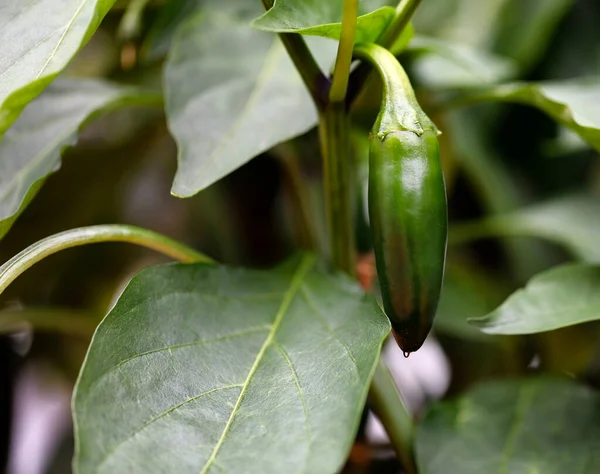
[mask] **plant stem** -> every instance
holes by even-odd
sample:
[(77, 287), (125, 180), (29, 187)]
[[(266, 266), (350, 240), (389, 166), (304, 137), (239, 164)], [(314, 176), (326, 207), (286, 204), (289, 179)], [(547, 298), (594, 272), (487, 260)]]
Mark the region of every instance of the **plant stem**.
[(398, 456), (407, 474), (416, 474), (416, 468), (412, 452), (413, 425), (412, 418), (407, 410), (390, 373), (381, 358), (376, 367), (369, 393), (369, 401), (375, 413), (383, 425)]
[[(383, 33), (376, 43), (387, 49), (391, 48), (402, 33), (410, 21), (421, 1), (422, 0), (401, 0), (397, 7), (395, 17)], [(350, 86), (347, 99), (349, 105), (356, 99), (371, 75), (372, 70), (370, 66), (363, 63), (352, 72), (350, 78)]]
[(121, 225), (99, 225), (74, 229), (50, 236), (33, 244), (18, 254), (0, 267), (0, 294), (22, 273), (46, 257), (65, 249), (94, 243), (109, 242), (127, 242), (139, 245), (155, 250), (182, 262), (200, 262), (213, 263), (212, 259), (182, 244), (163, 235), (147, 230), (131, 226)]
[(398, 5), (396, 11), (396, 15), (395, 17), (376, 43), (388, 49), (391, 48), (409, 23), (421, 1), (422, 0), (401, 0)]
[(344, 101), (346, 96), (352, 60), (352, 55), (355, 38), (358, 12), (358, 0), (344, 0), (342, 23), (342, 28), (333, 75), (331, 87), (329, 93), (329, 99), (332, 103)]
[(142, 18), (144, 11), (150, 0), (131, 0), (127, 6), (120, 22), (118, 26), (117, 33), (118, 38), (122, 41), (129, 41), (138, 37), (140, 34), (142, 26)]
[(299, 165), (299, 158), (289, 143), (284, 143), (276, 147), (277, 151), (277, 155), (284, 169), (285, 174), (289, 182), (291, 193), (300, 223), (299, 241), (302, 247), (313, 251), (317, 249), (317, 233), (314, 224), (314, 216), (311, 216), (311, 212), (306, 180), (303, 175), (302, 169)]
[[(301, 35), (294, 33), (280, 33), (279, 36), (310, 94), (318, 110), (323, 110), (327, 102), (327, 94), (330, 84), (329, 79), (324, 75)], [(268, 11), (274, 4), (274, 0), (261, 0), (265, 8)]]
[(349, 122), (344, 103), (331, 103), (320, 116), (319, 127), (322, 158), (326, 214), (328, 224), (329, 242), (329, 254), (332, 265), (354, 277), (356, 271), (355, 248), (355, 240), (353, 222), (353, 187), (352, 162), (350, 158), (349, 135)]
[(37, 331), (53, 333), (57, 333), (68, 336), (89, 340), (95, 329), (99, 320), (98, 316), (87, 312), (74, 310), (66, 308), (46, 308), (40, 309), (32, 308), (28, 308), (24, 310), (6, 310), (0, 312), (0, 334), (9, 334), (19, 331), (28, 326), (32, 327)]
[(485, 219), (459, 223), (452, 225), (449, 232), (448, 241), (448, 245), (459, 245), (486, 238), (501, 237), (515, 237), (538, 236), (547, 238), (549, 240), (555, 240), (552, 235), (547, 235), (543, 232), (527, 226), (527, 224), (517, 219), (496, 217), (490, 217)]

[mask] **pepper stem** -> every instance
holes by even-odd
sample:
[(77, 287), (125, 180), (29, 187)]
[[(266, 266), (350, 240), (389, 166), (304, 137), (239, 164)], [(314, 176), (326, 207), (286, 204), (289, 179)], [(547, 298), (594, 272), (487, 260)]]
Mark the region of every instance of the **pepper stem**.
[(46, 238), (33, 244), (12, 258), (0, 267), (0, 294), (21, 274), (35, 264), (47, 257), (62, 250), (93, 243), (110, 242), (127, 242), (137, 244), (155, 250), (182, 262), (196, 262), (215, 263), (212, 259), (176, 241), (158, 233), (132, 226), (120, 225), (98, 225), (69, 230)]

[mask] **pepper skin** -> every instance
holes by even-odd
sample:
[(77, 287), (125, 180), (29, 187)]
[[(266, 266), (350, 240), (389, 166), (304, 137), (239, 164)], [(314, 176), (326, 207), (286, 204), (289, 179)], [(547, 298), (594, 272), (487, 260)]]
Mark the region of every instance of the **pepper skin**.
[(438, 304), (444, 275), (447, 240), (447, 204), (443, 172), (440, 161), (436, 127), (419, 106), (406, 75), (394, 56), (383, 48), (375, 45), (357, 45), (354, 56), (371, 62), (381, 75), (383, 82), (383, 97), (382, 106), (371, 135), (369, 171), (369, 214), (378, 275), (385, 312), (390, 320), (397, 343), (406, 355), (419, 349), (431, 329)]

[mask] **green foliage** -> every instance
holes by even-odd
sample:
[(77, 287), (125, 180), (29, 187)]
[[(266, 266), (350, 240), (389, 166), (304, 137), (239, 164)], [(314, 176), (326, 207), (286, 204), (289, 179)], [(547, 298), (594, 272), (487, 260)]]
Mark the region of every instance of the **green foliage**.
[(458, 101), (476, 102), (481, 101), (509, 101), (537, 107), (546, 113), (559, 123), (571, 129), (596, 149), (600, 151), (600, 77), (591, 77), (575, 80), (558, 82), (524, 83), (506, 84), (490, 89), (476, 92), (458, 99)]
[(600, 319), (600, 293), (596, 292), (600, 285), (600, 267), (583, 264), (570, 264), (557, 267), (535, 276), (524, 289), (516, 292), (497, 309), (482, 318), (474, 318), (469, 321), (476, 325), (484, 332), (490, 334), (528, 334), (549, 331), (564, 327)]
[(161, 104), (161, 94), (145, 92), (132, 88), (97, 80), (83, 80), (61, 79), (49, 87), (47, 91), (29, 105), (15, 123), (7, 132), (0, 143), (0, 239), (6, 234), (15, 220), (37, 193), (48, 176), (60, 169), (61, 153), (76, 142), (79, 130), (96, 115), (109, 109), (126, 105), (144, 105)]
[[(283, 33), (293, 32), (308, 35), (320, 36), (335, 39), (340, 39), (342, 26), (341, 22), (342, 16), (343, 0), (324, 1), (318, 0), (276, 0), (273, 7), (253, 22), (253, 26), (264, 31)], [(357, 20), (355, 41), (359, 43), (376, 41), (395, 16), (395, 8), (385, 6), (373, 11), (367, 10), (374, 5), (361, 5), (359, 9), (360, 15)]]
[(44, 89), (65, 67), (72, 58), (89, 39), (113, 4), (115, 0), (92, 0), (88, 1), (74, 0), (36, 0), (27, 2), (9, 2), (0, 8), (0, 43), (4, 44), (0, 67), (0, 138), (16, 119), (24, 107)]
[[(593, 0), (331, 0), (28, 0), (9, 0), (0, 5), (0, 260), (0, 345), (0, 365), (7, 333), (35, 330), (26, 359), (61, 369), (73, 382), (79, 370), (73, 405), (76, 449), (76, 473), (309, 473), (384, 472), (359, 420), (367, 407), (379, 415), (397, 456), (391, 469), (409, 474), (552, 473), (596, 474), (600, 469), (599, 355), (600, 169), (599, 3)], [(438, 138), (449, 209), (448, 263), (433, 331), (452, 369), (449, 400), (423, 402), (416, 417), (405, 408), (387, 368), (377, 361), (390, 324), (370, 292), (382, 287), (374, 273), (367, 196), (369, 132), (379, 112), (383, 87), (366, 64), (354, 55), (345, 103), (328, 99), (339, 40), (346, 70), (355, 44), (381, 41), (401, 63), (416, 94), (410, 107), (422, 109), (442, 133)], [(59, 250), (109, 240), (136, 243), (188, 264), (154, 265), (165, 261), (153, 254), (101, 248), (72, 250), (22, 272)], [(409, 279), (387, 297), (390, 302), (425, 289), (432, 278)], [(117, 220), (159, 230), (214, 256), (219, 263), (175, 240), (134, 226), (95, 225)], [(413, 195), (422, 183), (410, 173), (399, 190)], [(403, 93), (387, 104), (406, 123)], [(427, 248), (435, 233), (430, 228), (410, 238)], [(359, 8), (355, 28), (341, 18), (345, 7)], [(389, 178), (398, 170), (387, 158), (376, 169)], [(353, 281), (355, 260), (359, 278), (367, 293)], [(399, 271), (413, 254), (397, 259)], [(399, 202), (384, 194), (394, 212)], [(1, 379), (0, 391), (13, 388)], [(549, 376), (568, 373), (569, 380)], [(414, 376), (424, 382), (427, 371)]]
[(530, 472), (549, 473), (592, 473), (600, 470), (600, 459), (596, 454), (599, 448), (600, 430), (600, 398), (597, 393), (566, 380), (547, 378), (533, 378), (529, 380), (518, 381), (490, 382), (474, 388), (458, 399), (433, 405), (419, 425), (416, 436), (417, 461), (422, 474), (501, 472), (515, 474)]
[[(248, 17), (227, 16), (221, 12), (208, 11), (201, 15), (196, 15), (183, 23), (174, 41), (165, 70), (166, 113), (169, 126), (178, 144), (179, 152), (179, 166), (172, 191), (176, 196), (189, 197), (204, 189), (257, 155), (284, 141), (307, 131), (317, 123), (316, 110), (293, 65), (277, 37), (247, 28)], [(333, 51), (326, 45), (318, 49), (320, 56), (329, 59)]]
[(389, 324), (372, 297), (366, 296), (349, 277), (325, 273), (310, 255), (294, 259), (271, 271), (255, 271), (203, 265), (171, 265), (149, 269), (134, 278), (97, 331), (76, 388), (74, 410), (77, 435), (77, 453), (74, 464), (77, 472), (209, 472), (222, 469), (232, 472), (337, 472), (343, 463), (353, 438), (382, 342), (389, 331)]

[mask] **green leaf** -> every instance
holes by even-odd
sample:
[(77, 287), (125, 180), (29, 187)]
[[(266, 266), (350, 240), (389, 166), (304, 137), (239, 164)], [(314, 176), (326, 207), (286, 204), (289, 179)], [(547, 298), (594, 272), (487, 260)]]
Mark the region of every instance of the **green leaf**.
[(496, 310), (481, 318), (473, 318), (468, 321), (480, 328), (486, 334), (531, 334), (548, 331), (581, 323), (600, 319), (600, 267), (583, 264), (568, 264), (548, 270), (533, 277), (526, 287), (514, 293)]
[[(316, 0), (275, 0), (274, 6), (252, 23), (255, 28), (265, 31), (283, 33), (295, 33), (339, 39), (341, 34), (341, 24), (343, 5), (343, 0), (332, 0), (328, 1)], [(366, 6), (363, 1), (359, 7), (359, 15), (357, 19), (355, 43), (368, 42), (374, 42), (387, 27), (395, 15), (395, 8), (387, 6), (381, 7), (374, 11), (369, 11), (368, 7), (374, 7), (374, 2), (370, 2)], [(376, 2), (384, 4), (388, 2)]]
[(16, 119), (26, 105), (46, 87), (89, 39), (113, 4), (115, 0), (31, 0), (29, 1), (9, 1), (0, 6), (0, 43), (2, 47), (0, 58), (0, 137)]
[(72, 80), (62, 79), (48, 87), (44, 93), (27, 106), (19, 118), (7, 132), (0, 143), (0, 239), (6, 234), (18, 216), (22, 212), (37, 193), (48, 176), (58, 170), (62, 151), (76, 142), (78, 130), (99, 111), (127, 103), (136, 104), (160, 103), (160, 97), (152, 93), (142, 93), (136, 90), (97, 80)]
[(574, 80), (557, 82), (519, 83), (507, 84), (481, 91), (459, 98), (458, 102), (504, 101), (519, 103), (536, 107), (543, 111), (559, 123), (571, 129), (597, 150), (600, 150), (600, 77), (595, 77)]
[[(165, 73), (168, 125), (178, 145), (178, 168), (172, 190), (173, 194), (182, 197), (192, 196), (276, 144), (305, 132), (316, 124), (317, 114), (311, 99), (284, 48), (276, 36), (248, 28), (246, 15), (237, 16), (213, 10), (208, 10), (202, 14), (194, 16), (179, 29), (168, 60)], [(322, 39), (319, 48), (314, 51), (323, 59), (333, 57), (335, 44)]]
[(97, 330), (78, 381), (74, 397), (76, 440), (75, 471), (81, 473), (145, 472), (207, 473), (211, 472), (277, 473), (335, 473), (341, 468), (351, 447), (383, 340), (389, 332), (389, 324), (372, 296), (364, 294), (354, 281), (340, 273), (332, 275), (319, 268), (312, 256), (303, 256), (268, 272), (197, 264), (154, 266), (135, 277)]
[(570, 195), (527, 207), (514, 212), (489, 218), (479, 221), (460, 224), (455, 224), (451, 227), (449, 237), (450, 243), (455, 243), (468, 241), (483, 237), (508, 236), (516, 236), (539, 237), (564, 246), (577, 257), (583, 260), (596, 263), (600, 262), (600, 221), (592, 216), (600, 215), (600, 196), (594, 195)]
[(479, 385), (457, 400), (438, 403), (431, 408), (416, 430), (416, 455), (420, 474), (524, 474), (529, 473), (552, 474), (592, 474), (600, 471), (600, 396), (591, 390), (567, 380), (548, 378), (538, 378), (520, 381), (497, 381)]
[(478, 50), (468, 45), (439, 40), (431, 37), (417, 36), (412, 40), (407, 51), (420, 54), (413, 63), (412, 68), (418, 81), (427, 87), (436, 89), (461, 88), (490, 85), (513, 78), (517, 72), (515, 65), (510, 59), (493, 54), (484, 50)]

